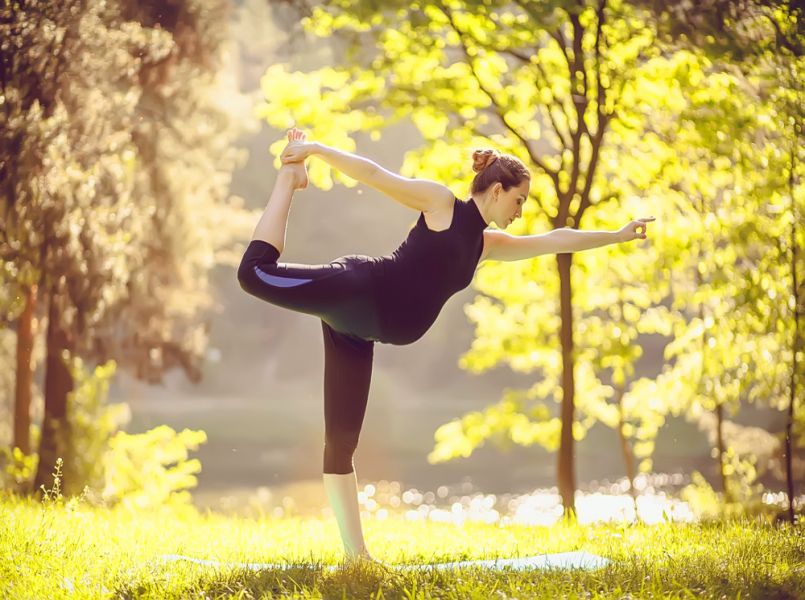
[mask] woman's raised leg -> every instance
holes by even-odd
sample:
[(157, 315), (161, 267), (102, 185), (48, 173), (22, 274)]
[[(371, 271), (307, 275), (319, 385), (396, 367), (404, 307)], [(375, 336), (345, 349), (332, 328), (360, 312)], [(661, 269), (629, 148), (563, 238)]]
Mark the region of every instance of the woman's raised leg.
[[(256, 240), (262, 240), (274, 246), (281, 253), (284, 249), (287, 223), (292, 198), (295, 190), (307, 187), (308, 179), (304, 162), (286, 163), (280, 169), (266, 208), (256, 227), (252, 238)], [(302, 132), (295, 129), (288, 132), (289, 146), (297, 143), (304, 142), (306, 135)]]

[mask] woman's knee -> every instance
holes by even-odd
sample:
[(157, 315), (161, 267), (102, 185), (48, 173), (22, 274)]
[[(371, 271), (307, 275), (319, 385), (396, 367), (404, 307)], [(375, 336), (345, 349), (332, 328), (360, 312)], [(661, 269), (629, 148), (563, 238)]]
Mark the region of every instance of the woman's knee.
[(326, 473), (350, 473), (353, 469), (352, 462), (353, 456), (357, 448), (359, 437), (359, 431), (333, 431), (326, 433), (325, 437), (324, 452), (324, 466), (323, 471)]
[(267, 266), (272, 265), (276, 265), (281, 252), (273, 244), (260, 240), (252, 240), (244, 253), (237, 272), (238, 281), (242, 289), (248, 293), (256, 296), (256, 290), (261, 287), (261, 282), (255, 270), (260, 265)]

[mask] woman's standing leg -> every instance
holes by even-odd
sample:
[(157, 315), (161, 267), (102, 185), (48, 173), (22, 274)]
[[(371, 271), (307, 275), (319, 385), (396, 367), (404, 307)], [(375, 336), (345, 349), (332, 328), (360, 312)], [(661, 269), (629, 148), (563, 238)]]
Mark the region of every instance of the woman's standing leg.
[(374, 342), (338, 332), (322, 321), (325, 354), (324, 391), (325, 438), (323, 462), (323, 480), (326, 493), (337, 520), (346, 555), (349, 559), (361, 557), (373, 560), (366, 547), (363, 537), (357, 493), (357, 477), (354, 469), (353, 456), (356, 449), (367, 405), (372, 369)]

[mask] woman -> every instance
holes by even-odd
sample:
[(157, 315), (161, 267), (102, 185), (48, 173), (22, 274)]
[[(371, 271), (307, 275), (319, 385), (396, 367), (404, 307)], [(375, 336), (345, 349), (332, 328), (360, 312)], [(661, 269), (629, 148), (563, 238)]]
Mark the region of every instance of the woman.
[[(560, 239), (554, 232), (535, 236), (515, 236), (487, 228), (490, 222), (504, 228), (522, 215), (522, 206), (529, 196), (530, 172), (518, 158), (491, 150), (476, 150), (473, 154), (474, 177), (469, 201), (458, 201), (449, 188), (434, 181), (402, 178), (368, 159), (305, 140), (305, 134), (295, 128), (288, 132), (289, 143), (281, 155), (282, 166), (267, 206), (239, 267), (238, 278), (243, 290), (265, 301), (319, 318), (323, 329), (325, 356), (324, 379), (325, 435), (323, 477), (325, 489), (337, 519), (347, 559), (362, 558), (376, 563), (368, 552), (363, 539), (357, 495), (357, 480), (352, 459), (357, 446), (368, 398), (375, 342), (403, 345), (416, 341), (430, 328), (448, 297), (469, 285), (480, 260), (518, 260), (548, 253), (566, 252), (645, 237), (646, 223), (654, 218), (634, 220), (618, 232), (581, 232), (568, 230)], [(337, 170), (422, 213), (404, 242), (389, 256), (346, 255), (324, 265), (302, 265), (277, 262), (284, 247), (287, 219), (294, 190), (306, 188), (308, 181), (304, 161), (311, 156), (319, 157)]]

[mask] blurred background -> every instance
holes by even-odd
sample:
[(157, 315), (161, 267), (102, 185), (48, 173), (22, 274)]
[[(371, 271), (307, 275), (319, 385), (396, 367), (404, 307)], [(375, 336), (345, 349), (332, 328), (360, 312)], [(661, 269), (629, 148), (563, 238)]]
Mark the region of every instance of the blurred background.
[[(654, 2), (362, 3), (173, 0), (168, 2), (11, 3), (3, 18), (3, 315), (0, 400), (4, 487), (29, 494), (50, 483), (58, 456), (65, 460), (65, 485), (76, 494), (87, 484), (106, 502), (173, 496), (190, 489), (194, 504), (222, 511), (260, 505), (320, 511), (323, 440), (323, 353), (319, 321), (259, 301), (240, 290), (236, 268), (274, 184), (285, 131), (295, 124), (315, 140), (368, 157), (389, 170), (442, 181), (460, 198), (469, 198), (472, 149), (488, 146), (517, 155), (533, 170), (532, 200), (514, 234), (538, 234), (563, 226), (612, 231), (639, 217), (656, 216), (646, 239), (574, 253), (572, 267), (554, 255), (509, 263), (484, 263), (471, 286), (450, 298), (430, 332), (409, 347), (377, 344), (369, 403), (354, 463), (365, 497), (431, 490), (408, 504), (436, 503), (475, 493), (513, 497), (543, 490), (557, 507), (600, 492), (623, 498), (663, 490), (710, 510), (782, 509), (803, 468), (803, 254), (801, 10), (790, 3), (714, 2), (672, 10)], [(366, 186), (336, 175), (314, 157), (309, 162), (311, 185), (294, 196), (282, 261), (319, 264), (346, 254), (389, 255), (403, 240), (419, 215)], [(572, 315), (572, 364), (563, 353), (571, 342), (562, 328)], [(572, 432), (560, 408), (574, 402)], [(576, 389), (563, 385), (562, 372), (572, 367)], [(572, 290), (572, 306), (560, 303), (560, 291)]]

